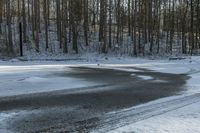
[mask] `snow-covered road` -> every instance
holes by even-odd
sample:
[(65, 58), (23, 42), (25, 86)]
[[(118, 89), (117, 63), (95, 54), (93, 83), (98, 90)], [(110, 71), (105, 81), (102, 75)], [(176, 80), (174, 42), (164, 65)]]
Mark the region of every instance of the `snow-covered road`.
[(148, 60), (126, 59), (122, 60), (112, 59), (112, 61), (94, 62), (83, 63), (83, 62), (69, 64), (57, 62), (0, 62), (0, 132), (32, 132), (36, 131), (47, 132), (70, 131), (79, 131), (104, 132), (112, 130), (111, 132), (132, 132), (141, 133), (145, 132), (149, 133), (159, 133), (178, 132), (185, 133), (189, 132), (196, 133), (200, 132), (198, 127), (200, 120), (200, 85), (199, 81), (200, 77), (199, 70), (200, 61), (198, 57), (194, 57), (183, 61), (153, 60)]

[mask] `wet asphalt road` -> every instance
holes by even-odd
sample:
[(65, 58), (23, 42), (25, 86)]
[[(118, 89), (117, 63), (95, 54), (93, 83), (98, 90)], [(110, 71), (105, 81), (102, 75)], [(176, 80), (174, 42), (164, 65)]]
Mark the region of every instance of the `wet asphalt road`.
[[(9, 120), (7, 125), (10, 130), (14, 132), (26, 133), (31, 132), (35, 133), (46, 132), (86, 132), (95, 131), (101, 121), (101, 117), (108, 112), (116, 111), (127, 108), (161, 98), (178, 94), (179, 93), (184, 90), (184, 86), (186, 82), (190, 77), (185, 74), (178, 75), (176, 74), (169, 74), (150, 71), (145, 69), (131, 68), (138, 71), (132, 72), (127, 72), (118, 70), (102, 69), (82, 67), (72, 67), (69, 72), (67, 69), (63, 72), (53, 72), (51, 76), (55, 76), (79, 78), (103, 84), (95, 87), (85, 88), (79, 89), (82, 91), (74, 91), (66, 90), (42, 93), (25, 95), (13, 97), (3, 98), (0, 99), (0, 112), (18, 112), (18, 115)], [(142, 76), (152, 77), (144, 80)], [(91, 126), (90, 123), (97, 123)]]

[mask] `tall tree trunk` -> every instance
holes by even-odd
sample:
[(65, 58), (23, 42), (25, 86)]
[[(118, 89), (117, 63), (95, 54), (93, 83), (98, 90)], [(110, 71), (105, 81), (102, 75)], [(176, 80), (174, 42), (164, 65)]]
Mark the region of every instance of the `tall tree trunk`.
[(88, 27), (89, 29), (88, 24), (88, 0), (84, 0), (84, 28), (85, 42), (87, 47), (89, 45), (88, 38)]
[(48, 27), (48, 16), (47, 9), (48, 11), (47, 6), (47, 1), (49, 0), (44, 0), (44, 10), (43, 8), (44, 12), (44, 19), (45, 23), (44, 21), (45, 25), (45, 34), (46, 45), (45, 48), (46, 46), (46, 51), (49, 47), (49, 40)]
[(135, 0), (135, 4), (134, 15), (134, 55), (137, 56), (137, 42), (136, 44), (137, 40), (137, 0)]
[(13, 55), (14, 54), (13, 51), (14, 53), (13, 47), (12, 32), (11, 16), (11, 4), (10, 0), (7, 0), (7, 18), (8, 32), (8, 53), (9, 55)]
[(57, 38), (60, 43), (60, 48), (62, 48), (62, 37), (61, 34), (62, 36), (61, 25), (61, 11), (60, 4), (60, 0), (56, 0), (56, 16), (57, 30)]

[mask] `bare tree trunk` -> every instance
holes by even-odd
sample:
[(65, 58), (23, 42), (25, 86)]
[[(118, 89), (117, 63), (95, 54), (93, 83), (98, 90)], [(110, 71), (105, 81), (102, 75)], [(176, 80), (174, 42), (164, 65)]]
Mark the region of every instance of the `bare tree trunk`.
[(88, 0), (84, 0), (84, 30), (85, 40), (86, 46), (89, 46), (88, 37), (88, 27), (89, 29), (88, 24)]
[(23, 21), (23, 41), (25, 44), (27, 40), (26, 37), (27, 39), (26, 35), (27, 36), (26, 32), (27, 28), (25, 27), (27, 27), (26, 20), (26, 10), (25, 6), (26, 6), (25, 0), (22, 0), (22, 7)]
[(57, 38), (60, 43), (60, 48), (62, 48), (62, 39), (61, 34), (62, 36), (61, 26), (62, 28), (61, 23), (61, 14), (60, 9), (61, 11), (60, 6), (60, 0), (56, 0), (56, 16), (57, 30)]
[(39, 52), (39, 22), (38, 24), (39, 20), (39, 16), (38, 15), (40, 14), (38, 8), (39, 0), (34, 0), (34, 4), (35, 18), (35, 37), (36, 51)]
[(193, 27), (194, 23), (194, 17), (193, 4), (193, 0), (190, 0), (190, 4), (191, 16), (190, 29), (191, 33), (190, 31), (190, 36), (191, 50), (191, 54), (193, 54), (194, 46), (194, 25)]
[(71, 6), (70, 13), (71, 15), (70, 16), (71, 20), (70, 18), (71, 22), (71, 26), (73, 38), (72, 41), (73, 39), (73, 49), (78, 55), (78, 39), (77, 41), (78, 37), (77, 25), (77, 21), (76, 18), (77, 20), (76, 16), (77, 18), (76, 14), (77, 16), (76, 12), (77, 10), (76, 3), (80, 0), (70, 0), (70, 8)]
[(128, 0), (128, 33), (130, 37), (131, 35), (131, 2), (130, 1), (132, 0)]
[(68, 46), (67, 33), (67, 26), (68, 12), (68, 0), (65, 0), (64, 3), (64, 23), (63, 21), (64, 25), (64, 28), (63, 26), (64, 30), (64, 40), (63, 51), (64, 53), (68, 53)]
[(49, 47), (49, 40), (48, 27), (48, 19), (47, 6), (47, 1), (49, 0), (44, 0), (44, 10), (43, 8), (44, 12), (44, 19), (45, 23), (44, 21), (45, 25), (45, 33), (46, 47), (46, 51)]
[(7, 18), (8, 32), (8, 53), (9, 55), (13, 55), (14, 53), (13, 47), (12, 34), (11, 18), (11, 4), (10, 0), (7, 0)]
[(137, 40), (137, 0), (135, 0), (135, 4), (134, 15), (134, 55), (137, 56), (137, 42), (136, 44)]
[(109, 0), (109, 48), (113, 47), (112, 46), (112, 2), (113, 4), (112, 0)]
[(107, 0), (101, 0), (101, 6), (100, 4), (101, 10), (101, 14), (100, 21), (102, 30), (102, 34), (103, 36), (102, 35), (103, 39), (102, 37), (103, 40), (102, 53), (107, 53), (107, 25), (106, 27), (107, 23)]

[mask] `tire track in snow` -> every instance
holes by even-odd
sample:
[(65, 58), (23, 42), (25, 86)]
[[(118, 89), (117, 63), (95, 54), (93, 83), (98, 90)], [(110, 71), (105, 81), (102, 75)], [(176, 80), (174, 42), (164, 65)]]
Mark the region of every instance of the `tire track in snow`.
[(190, 105), (194, 103), (200, 102), (200, 93), (184, 97), (171, 100), (164, 102), (147, 105), (148, 106), (137, 107), (114, 113), (107, 114), (103, 119), (101, 124), (94, 130), (92, 131), (97, 132), (106, 132), (125, 126), (134, 123), (156, 116), (184, 107)]

